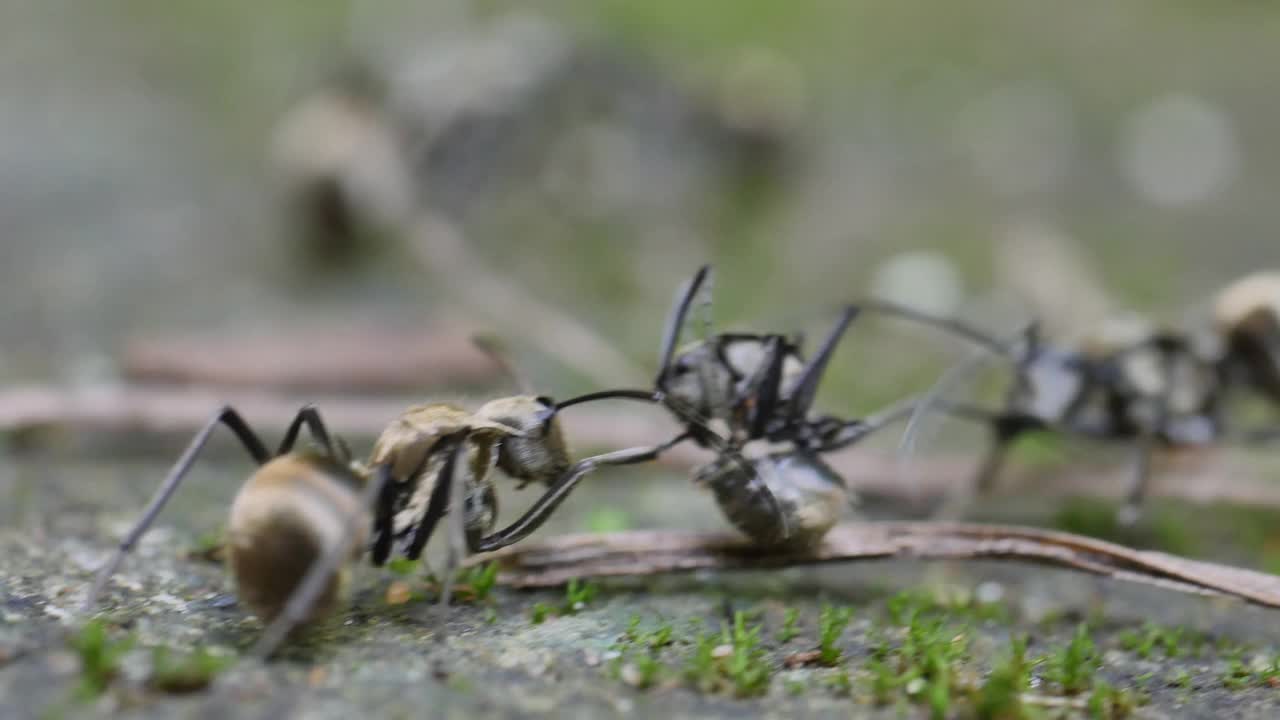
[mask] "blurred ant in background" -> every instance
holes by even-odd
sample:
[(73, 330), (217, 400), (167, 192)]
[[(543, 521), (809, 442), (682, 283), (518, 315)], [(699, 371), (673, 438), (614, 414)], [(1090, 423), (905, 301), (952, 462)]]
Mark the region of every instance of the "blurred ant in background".
[[(993, 410), (942, 399), (945, 392), (964, 372), (952, 372), (921, 402), (912, 423), (931, 409), (990, 425), (993, 437), (968, 494), (990, 492), (1014, 441), (1032, 431), (1060, 431), (1100, 440), (1134, 442), (1134, 470), (1118, 518), (1127, 525), (1135, 521), (1149, 485), (1152, 455), (1156, 447), (1200, 447), (1228, 440), (1253, 444), (1280, 438), (1280, 428), (1232, 431), (1226, 419), (1226, 397), (1231, 390), (1246, 389), (1280, 404), (1280, 274), (1268, 273), (1243, 278), (1217, 295), (1214, 326), (1210, 331), (1183, 331), (1151, 324), (1135, 316), (1120, 316), (1102, 325), (1071, 350), (1053, 347), (1042, 342), (1036, 323), (1010, 341), (1001, 341), (967, 326), (963, 335), (1013, 364), (1013, 380), (1006, 390), (1003, 408)], [(964, 325), (954, 319), (936, 318), (952, 328)]]

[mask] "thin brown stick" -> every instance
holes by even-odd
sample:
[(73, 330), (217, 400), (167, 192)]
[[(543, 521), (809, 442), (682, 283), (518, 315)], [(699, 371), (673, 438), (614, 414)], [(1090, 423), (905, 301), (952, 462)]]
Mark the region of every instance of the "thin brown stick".
[(633, 383), (648, 376), (612, 344), (570, 316), (539, 300), (487, 267), (469, 251), (460, 230), (450, 222), (424, 212), (411, 227), (409, 240), (412, 251), (432, 277), (449, 285), (452, 292), (464, 300), (469, 308), (479, 308), (492, 322), (501, 323), (500, 329), (505, 336), (520, 336), (600, 386), (606, 387)]
[(363, 324), (284, 331), (274, 330), (268, 334), (228, 337), (215, 335), (135, 339), (125, 345), (120, 364), (125, 377), (138, 382), (285, 390), (315, 390), (331, 392), (417, 390), (429, 387), (473, 386), (496, 381), (502, 368), (472, 344), (468, 331), (438, 327), (429, 330)]
[[(47, 385), (23, 385), (0, 389), (0, 433), (45, 429), (123, 433), (148, 433), (185, 436), (194, 432), (205, 423), (210, 413), (225, 402), (234, 405), (258, 428), (283, 428), (293, 417), (299, 407), (310, 402), (320, 407), (331, 430), (350, 438), (375, 438), (389, 422), (411, 405), (445, 399), (458, 402), (456, 397), (435, 398), (427, 397), (399, 398), (338, 396), (334, 397), (227, 389), (125, 385), (103, 385), (69, 388)], [(679, 429), (658, 411), (636, 414), (622, 408), (584, 407), (565, 412), (563, 420), (576, 448), (627, 446), (637, 444), (637, 438), (667, 439)], [(692, 448), (683, 448), (672, 457), (685, 465), (702, 459), (701, 453)]]
[(1006, 559), (1049, 565), (1196, 594), (1233, 596), (1265, 607), (1280, 607), (1280, 577), (1230, 566), (1191, 560), (1159, 552), (1133, 550), (1116, 544), (1063, 532), (1024, 527), (954, 523), (851, 523), (834, 528), (819, 546), (807, 552), (762, 548), (737, 535), (675, 531), (650, 531), (562, 536), (538, 543), (527, 543), (468, 559), (471, 565), (493, 560), (500, 562), (499, 582), (516, 587), (543, 587), (561, 585), (574, 578), (651, 575), (702, 570), (748, 570), (890, 558), (927, 560)]
[[(43, 428), (77, 432), (142, 433), (186, 437), (201, 427), (215, 407), (228, 402), (240, 409), (258, 428), (283, 428), (303, 403), (316, 403), (335, 432), (354, 440), (374, 437), (409, 405), (443, 398), (420, 396), (401, 398), (319, 395), (194, 387), (159, 387), (136, 385), (107, 385), (67, 388), (50, 385), (23, 385), (0, 389), (0, 434)], [(861, 493), (902, 501), (932, 502), (970, 481), (972, 461), (950, 457), (922, 458), (904, 468), (893, 458), (865, 448), (855, 448), (830, 456), (831, 465)], [(1240, 461), (1229, 453), (1213, 453), (1223, 458), (1212, 463), (1180, 462), (1162, 468), (1152, 480), (1150, 496), (1176, 498), (1198, 503), (1218, 502), (1280, 508), (1280, 484), (1259, 479), (1254, 473), (1231, 471)], [(659, 411), (602, 405), (574, 408), (561, 416), (576, 451), (657, 443), (669, 438), (677, 428)], [(1070, 468), (1036, 480), (1036, 494), (1048, 498), (1077, 495), (1118, 497), (1125, 469), (1105, 470)], [(664, 454), (659, 462), (666, 467), (685, 471), (709, 460), (710, 454), (686, 444)], [(905, 471), (917, 480), (914, 485), (901, 482)]]

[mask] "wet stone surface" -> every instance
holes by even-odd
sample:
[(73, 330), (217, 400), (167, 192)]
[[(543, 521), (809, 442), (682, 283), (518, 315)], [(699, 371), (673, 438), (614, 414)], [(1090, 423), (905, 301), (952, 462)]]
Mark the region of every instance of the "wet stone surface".
[[(1108, 707), (1140, 717), (1275, 717), (1280, 710), (1279, 670), (1273, 666), (1280, 635), (1273, 611), (1020, 565), (987, 562), (958, 565), (890, 563), (608, 582), (575, 610), (563, 590), (524, 592), (495, 588), (485, 600), (440, 610), (421, 576), (366, 568), (357, 574), (350, 609), (290, 645), (268, 666), (241, 660), (219, 674), (213, 687), (179, 695), (146, 689), (157, 645), (234, 659), (256, 640), (262, 626), (240, 608), (220, 565), (190, 555), (217, 526), (244, 468), (234, 462), (203, 467), (109, 586), (100, 614), (110, 639), (136, 638), (104, 692), (87, 700), (72, 700), (87, 671), (71, 644), (87, 581), (165, 468), (145, 461), (110, 467), (22, 459), (7, 467), (5, 497), (23, 498), (0, 533), (0, 717), (309, 717), (650, 717), (929, 717), (939, 673), (947, 677), (942, 716), (963, 717), (977, 705), (1017, 637), (1027, 637), (1027, 701), (1045, 717), (1090, 715), (1102, 680), (1120, 693)], [(544, 534), (601, 525), (600, 507), (627, 508), (622, 517), (633, 526), (716, 526), (711, 501), (678, 479), (636, 482), (629, 476), (584, 486)], [(1089, 625), (1081, 691), (1065, 694), (1058, 673), (1081, 622)], [(825, 607), (852, 609), (849, 624), (829, 645), (840, 656), (832, 667), (816, 664)], [(741, 613), (743, 633), (757, 639), (720, 635), (733, 613)], [(387, 592), (393, 582), (409, 585), (407, 602)], [(528, 500), (514, 493), (506, 497), (508, 513)]]

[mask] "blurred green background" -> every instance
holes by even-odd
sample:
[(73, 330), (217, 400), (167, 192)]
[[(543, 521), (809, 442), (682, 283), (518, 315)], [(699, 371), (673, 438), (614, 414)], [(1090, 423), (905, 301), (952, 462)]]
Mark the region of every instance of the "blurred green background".
[[(1129, 307), (1177, 319), (1237, 274), (1272, 262), (1280, 180), (1280, 104), (1271, 71), (1280, 51), (1280, 14), (1269, 3), (1141, 2), (677, 2), (563, 2), (542, 5), (542, 18), (580, 41), (642, 58), (683, 87), (712, 90), (764, 57), (782, 109), (788, 158), (777, 176), (735, 183), (694, 217), (636, 213), (624, 223), (532, 221), (526, 210), (501, 206), (467, 225), (469, 246), (497, 273), (590, 326), (645, 368), (651, 368), (660, 321), (675, 287), (702, 261), (717, 265), (717, 317), (729, 325), (823, 324), (836, 302), (882, 288), (898, 294), (937, 289), (938, 259), (963, 312), (1001, 329), (1037, 310), (1060, 311), (1069, 330), (1106, 308)], [(290, 107), (353, 56), (385, 63), (463, 32), (482, 32), (519, 4), (434, 2), (163, 3), (144, 0), (8, 0), (0, 15), (0, 379), (62, 381), (112, 376), (111, 359), (128, 337), (317, 321), (357, 324), (373, 319), (466, 315), (447, 288), (394, 250), (346, 272), (309, 275), (289, 242), (267, 158), (274, 126)], [(923, 357), (877, 341), (875, 329), (856, 329), (824, 396), (831, 407), (866, 409), (930, 378), (951, 356)], [(515, 343), (521, 363), (560, 396), (588, 385), (525, 343)], [(888, 270), (895, 255), (922, 252), (930, 276)]]

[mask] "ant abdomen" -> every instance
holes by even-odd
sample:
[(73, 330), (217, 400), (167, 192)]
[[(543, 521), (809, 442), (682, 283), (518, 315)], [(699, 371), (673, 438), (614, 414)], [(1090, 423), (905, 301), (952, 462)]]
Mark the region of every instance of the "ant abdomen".
[[(241, 489), (233, 502), (227, 532), (227, 563), (237, 585), (238, 597), (266, 623), (279, 615), (309, 569), (329, 548), (345, 540), (350, 547), (343, 555), (356, 561), (367, 546), (371, 517), (361, 505), (358, 482), (346, 467), (318, 455), (283, 455), (264, 464)], [(347, 573), (345, 565), (329, 579), (305, 621), (314, 621), (332, 613), (342, 600)], [(354, 537), (347, 535), (349, 522), (357, 513), (364, 516)]]
[(745, 461), (726, 458), (716, 460), (699, 471), (696, 479), (710, 487), (725, 517), (738, 529), (759, 545), (807, 547), (816, 545), (841, 518), (852, 498), (842, 478), (817, 455), (807, 450), (774, 453)]

